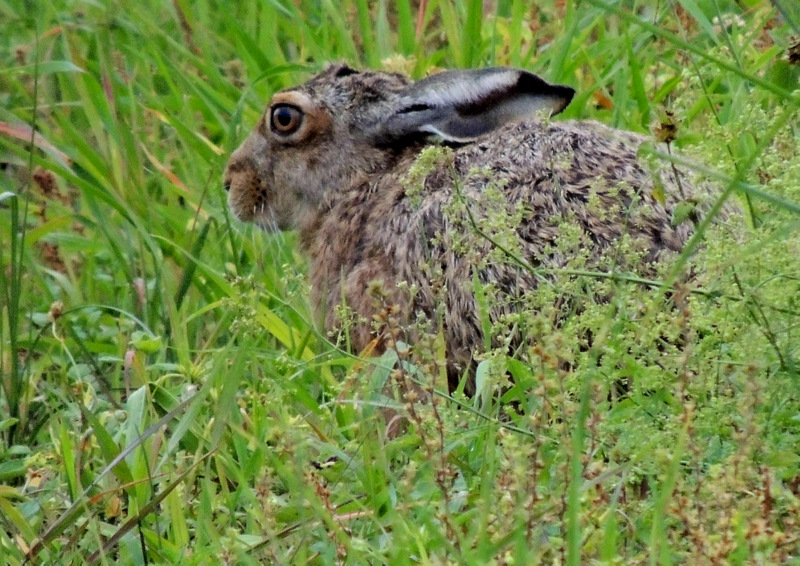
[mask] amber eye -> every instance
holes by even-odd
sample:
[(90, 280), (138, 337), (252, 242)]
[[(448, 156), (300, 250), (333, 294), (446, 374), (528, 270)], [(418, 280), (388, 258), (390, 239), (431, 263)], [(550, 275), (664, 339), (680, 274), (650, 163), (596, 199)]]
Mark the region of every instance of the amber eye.
[(277, 133), (283, 135), (288, 135), (293, 133), (299, 129), (303, 121), (303, 112), (294, 106), (284, 104), (273, 106), (271, 113), (271, 119), (270, 121), (272, 130)]

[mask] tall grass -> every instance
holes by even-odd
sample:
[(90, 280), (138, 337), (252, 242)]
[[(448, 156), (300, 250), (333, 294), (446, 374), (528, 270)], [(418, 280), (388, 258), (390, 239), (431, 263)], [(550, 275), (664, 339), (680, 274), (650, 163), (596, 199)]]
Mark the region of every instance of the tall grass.
[[(0, 2), (0, 164), (0, 555), (5, 563), (411, 563), (773, 563), (796, 560), (800, 551), (800, 377), (798, 373), (800, 318), (800, 189), (798, 9), (791, 3), (667, 0), (660, 2), (387, 1), (136, 2)], [(355, 358), (318, 330), (293, 234), (264, 234), (231, 220), (220, 184), (226, 158), (257, 121), (271, 93), (298, 82), (332, 59), (422, 76), (437, 68), (516, 64), (579, 91), (564, 118), (594, 118), (615, 126), (645, 132), (674, 120), (678, 166), (689, 164), (721, 187), (714, 210), (742, 209), (726, 220), (702, 224), (686, 251), (663, 271), (662, 284), (691, 271), (692, 284), (678, 284), (673, 304), (665, 306), (663, 289), (593, 273), (577, 262), (538, 292), (521, 314), (536, 348), (518, 357), (490, 351), (481, 367), (481, 394), (472, 399), (438, 390), (435, 402), (415, 405), (385, 398), (385, 382), (434, 378), (441, 355), (434, 340), (425, 366), (402, 351)], [(614, 300), (592, 304), (558, 328), (549, 321), (559, 298), (586, 299), (587, 286)], [(409, 428), (397, 437), (387, 437), (381, 409), (389, 406), (408, 416)], [(589, 331), (596, 337), (590, 349), (580, 339)], [(565, 254), (578, 244), (565, 237)]]

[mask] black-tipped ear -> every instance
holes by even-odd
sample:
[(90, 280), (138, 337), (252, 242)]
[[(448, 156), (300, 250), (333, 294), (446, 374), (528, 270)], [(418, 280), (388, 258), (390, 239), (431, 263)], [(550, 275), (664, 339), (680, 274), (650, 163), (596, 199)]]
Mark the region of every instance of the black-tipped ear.
[(437, 136), (448, 142), (465, 143), (509, 123), (532, 117), (539, 112), (559, 113), (570, 103), (575, 92), (571, 87), (550, 84), (534, 74), (522, 70), (510, 68), (489, 68), (473, 71), (448, 71), (428, 77), (415, 83), (400, 93), (395, 110), (380, 124), (375, 138), (388, 142), (414, 135), (425, 134)]
[(352, 68), (345, 64), (340, 65), (336, 66), (332, 69), (334, 72), (334, 76), (337, 78), (345, 77), (354, 74), (358, 74), (358, 71)]

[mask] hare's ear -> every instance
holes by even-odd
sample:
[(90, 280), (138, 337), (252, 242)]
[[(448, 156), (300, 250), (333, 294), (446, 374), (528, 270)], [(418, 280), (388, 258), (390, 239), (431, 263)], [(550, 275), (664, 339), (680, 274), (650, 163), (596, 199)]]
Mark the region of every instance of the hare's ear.
[(474, 71), (449, 71), (430, 76), (415, 83), (400, 92), (394, 110), (377, 126), (376, 139), (385, 143), (391, 143), (406, 137), (423, 134), (434, 135), (447, 142), (466, 143), (505, 124), (531, 117), (541, 111), (554, 114), (562, 111), (571, 101), (575, 92), (571, 87), (550, 84), (532, 73), (512, 68), (488, 68)]

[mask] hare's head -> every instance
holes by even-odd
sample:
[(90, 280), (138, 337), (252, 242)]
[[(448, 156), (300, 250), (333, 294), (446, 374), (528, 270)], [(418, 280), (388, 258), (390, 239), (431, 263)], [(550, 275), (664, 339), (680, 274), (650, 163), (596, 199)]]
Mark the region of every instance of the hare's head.
[(540, 111), (558, 113), (568, 105), (574, 93), (572, 88), (549, 84), (535, 75), (518, 69), (490, 68), (473, 71), (447, 71), (413, 83), (403, 75), (377, 72), (360, 72), (343, 65), (328, 68), (299, 87), (277, 93), (253, 132), (231, 156), (225, 175), (231, 209), (238, 218), (271, 230), (295, 228), (324, 202), (328, 192), (352, 185), (364, 176), (388, 169), (398, 156), (434, 138), (456, 144), (467, 143), (508, 123), (528, 118)]

